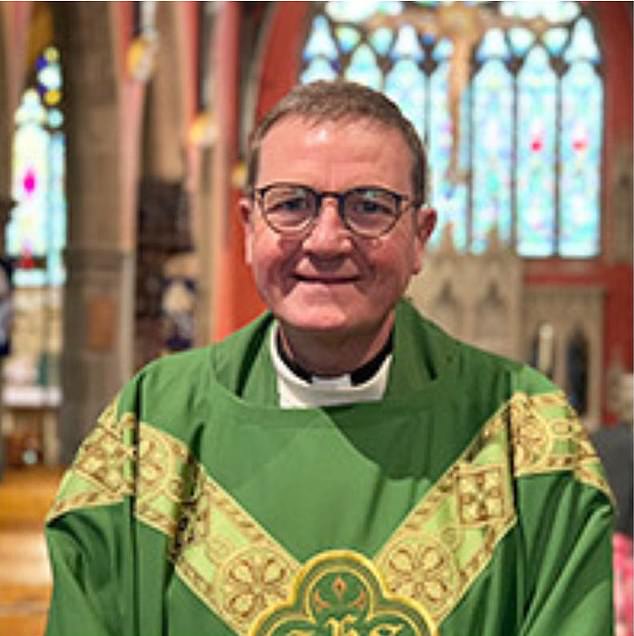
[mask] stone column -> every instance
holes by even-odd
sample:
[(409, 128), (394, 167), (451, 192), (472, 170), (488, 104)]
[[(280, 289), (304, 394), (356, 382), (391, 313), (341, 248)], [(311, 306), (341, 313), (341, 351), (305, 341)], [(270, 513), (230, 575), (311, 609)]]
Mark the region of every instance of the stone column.
[(62, 404), (59, 417), (60, 462), (69, 463), (79, 443), (93, 426), (99, 413), (114, 396), (132, 372), (134, 280), (134, 214), (136, 199), (130, 194), (136, 185), (136, 152), (139, 135), (138, 99), (130, 92), (137, 85), (128, 81), (119, 64), (118, 45), (121, 3), (91, 2), (55, 3), (65, 76), (65, 108), (67, 144), (68, 247), (65, 254), (67, 277), (64, 302), (64, 323), (62, 363)]
[(60, 461), (65, 464), (70, 461), (79, 443), (94, 425), (96, 416), (129, 378), (133, 353), (132, 349), (134, 270), (134, 255), (114, 248), (84, 248), (75, 246), (66, 250), (66, 262), (69, 274), (65, 290), (64, 313), (64, 347), (62, 359), (62, 380), (63, 402), (60, 414)]

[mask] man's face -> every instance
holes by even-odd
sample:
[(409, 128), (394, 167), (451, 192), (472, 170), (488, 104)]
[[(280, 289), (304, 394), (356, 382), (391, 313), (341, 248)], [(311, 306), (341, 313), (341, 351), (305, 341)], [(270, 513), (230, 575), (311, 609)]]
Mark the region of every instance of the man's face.
[[(435, 212), (426, 208), (414, 211), (408, 206), (390, 232), (377, 238), (364, 238), (356, 236), (344, 226), (337, 212), (336, 200), (326, 197), (313, 230), (304, 236), (288, 238), (277, 233), (266, 224), (257, 203), (244, 199), (241, 204), (245, 227), (246, 258), (252, 269), (257, 287), (264, 301), (285, 329), (346, 337), (377, 334), (392, 320), (392, 309), (406, 288), (411, 276), (419, 271), (423, 247), (435, 223)], [(289, 183), (305, 185), (317, 190), (342, 192), (358, 186), (379, 186), (411, 197), (411, 153), (400, 132), (368, 120), (329, 122), (311, 124), (297, 117), (290, 117), (275, 124), (262, 140), (256, 189), (275, 183)]]

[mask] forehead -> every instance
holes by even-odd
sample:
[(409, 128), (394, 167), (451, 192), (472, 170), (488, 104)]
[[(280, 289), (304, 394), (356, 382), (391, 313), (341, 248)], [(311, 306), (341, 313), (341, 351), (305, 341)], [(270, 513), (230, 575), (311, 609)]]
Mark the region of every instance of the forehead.
[(380, 185), (400, 191), (409, 187), (413, 157), (402, 132), (398, 129), (373, 119), (348, 117), (343, 119), (322, 121), (294, 116), (287, 116), (274, 124), (261, 141), (258, 180), (260, 185), (274, 181), (292, 181), (325, 188), (336, 188), (366, 184)]

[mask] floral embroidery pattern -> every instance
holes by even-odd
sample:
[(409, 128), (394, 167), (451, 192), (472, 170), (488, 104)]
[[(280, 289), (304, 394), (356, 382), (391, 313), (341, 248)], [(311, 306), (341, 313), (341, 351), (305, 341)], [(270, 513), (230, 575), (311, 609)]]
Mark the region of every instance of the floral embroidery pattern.
[(220, 586), (223, 591), (224, 599), (223, 607), (226, 613), (230, 615), (239, 623), (248, 625), (259, 614), (274, 603), (284, 600), (291, 573), (287, 563), (278, 557), (275, 553), (262, 550), (248, 550), (234, 557), (225, 567), (221, 576), (222, 582)]
[(460, 520), (463, 525), (474, 525), (487, 524), (496, 519), (502, 519), (505, 514), (506, 505), (502, 471), (500, 465), (488, 468), (469, 470), (465, 469), (461, 470), (457, 477), (458, 503)]
[(535, 474), (543, 474), (561, 470), (572, 470), (577, 479), (604, 492), (611, 498), (612, 494), (604, 475), (599, 459), (591, 444), (586, 430), (561, 391), (532, 396), (520, 393), (513, 397), (508, 406), (513, 453), (513, 472), (516, 477)]
[(47, 517), (47, 521), (68, 511), (79, 508), (106, 505), (116, 502), (133, 493), (134, 484), (133, 480), (135, 456), (134, 443), (136, 428), (134, 417), (128, 415), (117, 420), (117, 403), (115, 399), (101, 414), (95, 427), (87, 437), (78, 452), (74, 462), (63, 478), (57, 497)]
[(393, 591), (397, 590), (399, 595), (416, 599), (431, 611), (433, 616), (440, 613), (445, 605), (450, 601), (456, 586), (456, 573), (453, 561), (448, 551), (439, 543), (428, 537), (421, 537), (420, 541), (403, 541), (393, 548), (381, 565), (389, 581), (399, 581)]
[[(344, 562), (357, 564), (350, 570), (337, 570), (342, 576), (325, 577), (321, 586), (304, 595), (315, 616), (295, 625), (297, 635), (323, 633), (333, 636), (354, 636), (358, 633), (406, 635), (404, 624), (390, 622), (368, 623), (354, 611), (367, 609), (371, 594), (389, 605), (396, 599), (406, 600), (404, 607), (430, 613), (433, 622), (439, 625), (454, 608), (491, 559), (499, 542), (516, 521), (510, 482), (521, 476), (571, 470), (580, 481), (610, 493), (599, 463), (583, 427), (561, 393), (529, 396), (519, 392), (486, 423), (480, 434), (414, 508), (370, 564), (357, 554), (346, 550)], [(256, 625), (260, 629), (270, 617), (287, 617), (289, 590), (297, 590), (310, 579), (317, 581), (206, 473), (183, 442), (148, 424), (138, 423), (131, 412), (118, 416), (116, 401), (102, 414), (65, 477), (48, 519), (77, 508), (111, 504), (132, 496), (138, 520), (162, 532), (167, 538), (169, 555), (182, 581), (236, 633), (245, 636)], [(348, 613), (332, 614), (335, 596)], [(253, 633), (275, 636), (292, 632), (257, 631)], [(412, 634), (432, 634), (412, 625)], [(311, 567), (323, 562), (317, 556)]]

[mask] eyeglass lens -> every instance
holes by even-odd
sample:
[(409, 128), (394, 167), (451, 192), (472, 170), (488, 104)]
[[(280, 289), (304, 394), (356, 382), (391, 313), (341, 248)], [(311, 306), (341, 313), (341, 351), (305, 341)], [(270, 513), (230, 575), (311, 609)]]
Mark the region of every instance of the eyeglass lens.
[(337, 198), (338, 209), (344, 223), (351, 231), (364, 236), (378, 236), (390, 230), (400, 215), (401, 195), (379, 188), (356, 188), (343, 193), (319, 193), (305, 186), (287, 185), (272, 185), (260, 191), (260, 202), (265, 219), (272, 228), (281, 233), (299, 233), (309, 228), (318, 216), (323, 198), (330, 196)]

